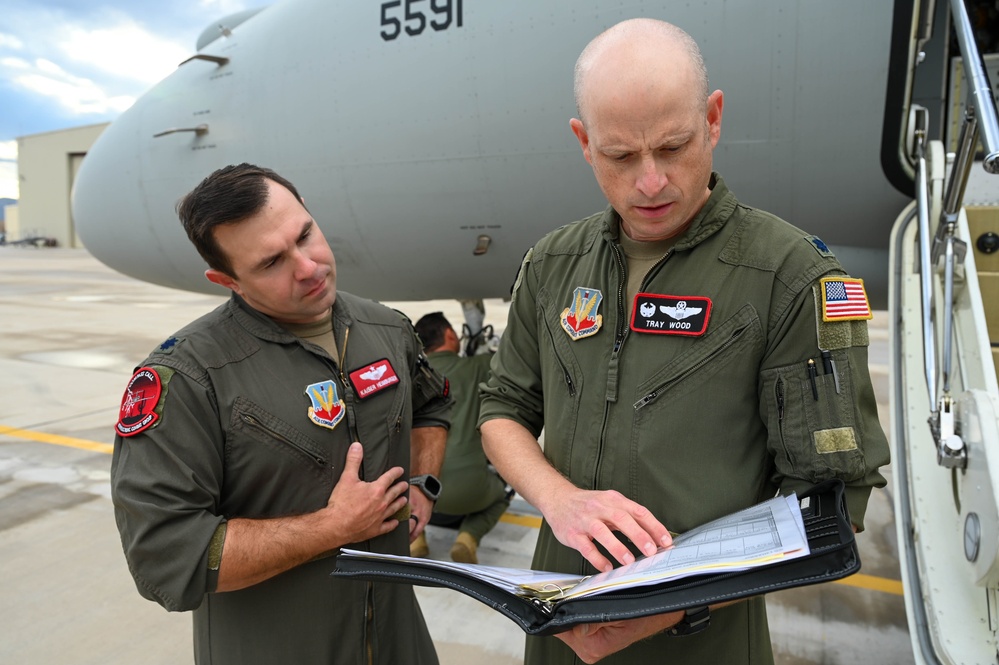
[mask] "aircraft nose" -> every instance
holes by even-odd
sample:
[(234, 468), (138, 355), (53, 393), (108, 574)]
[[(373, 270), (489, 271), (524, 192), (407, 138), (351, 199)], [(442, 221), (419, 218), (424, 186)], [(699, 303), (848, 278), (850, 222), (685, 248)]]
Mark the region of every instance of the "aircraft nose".
[(207, 137), (190, 131), (153, 137), (165, 128), (176, 126), (178, 117), (190, 117), (190, 102), (170, 93), (170, 78), (157, 86), (163, 94), (147, 94), (104, 130), (83, 160), (73, 186), (72, 209), (76, 230), (87, 249), (99, 260), (119, 272), (165, 286), (209, 293), (222, 293), (204, 278), (205, 264), (188, 240), (175, 212), (176, 202), (202, 178), (219, 166), (196, 156), (196, 149)]

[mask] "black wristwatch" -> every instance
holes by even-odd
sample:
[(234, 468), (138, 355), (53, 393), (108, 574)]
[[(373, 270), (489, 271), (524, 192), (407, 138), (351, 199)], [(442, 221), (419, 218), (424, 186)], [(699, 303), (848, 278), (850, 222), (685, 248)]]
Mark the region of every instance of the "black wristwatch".
[(410, 478), (409, 483), (419, 488), (430, 500), (435, 502), (438, 500), (442, 487), (440, 480), (432, 474), (425, 474)]
[(706, 630), (710, 625), (710, 614), (708, 606), (696, 607), (698, 608), (687, 609), (683, 618), (676, 624), (667, 630), (668, 634), (675, 636), (683, 636), (695, 634)]

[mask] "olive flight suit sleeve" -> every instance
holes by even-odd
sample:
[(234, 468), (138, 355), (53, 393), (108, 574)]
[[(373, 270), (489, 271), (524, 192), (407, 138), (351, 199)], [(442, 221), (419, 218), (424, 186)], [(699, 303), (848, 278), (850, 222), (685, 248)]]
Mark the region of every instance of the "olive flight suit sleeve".
[(422, 349), (422, 343), (406, 317), (406, 323), (413, 359), (411, 363), (412, 378), (413, 428), (430, 427), (442, 427), (446, 429), (450, 428), (450, 415), (453, 400), (450, 395), (445, 377), (432, 368)]
[(480, 391), (482, 397), (478, 425), (492, 419), (510, 419), (525, 427), (536, 438), (540, 436), (544, 423), (544, 401), (538, 333), (538, 312), (539, 282), (533, 249), (525, 256), (513, 289), (507, 323), (501, 343), (491, 362), (491, 372), (489, 378)]
[(163, 388), (156, 407), (158, 419), (151, 427), (132, 436), (116, 435), (111, 470), (111, 492), (116, 520), (128, 566), (140, 594), (172, 611), (192, 610), (202, 604), (205, 594), (215, 590), (220, 549), (210, 557), (213, 535), (225, 520), (220, 514), (219, 500), (223, 477), (224, 434), (220, 430), (214, 401), (208, 388), (184, 373), (162, 366), (151, 366), (160, 376)]
[[(804, 288), (795, 299), (773, 332), (759, 377), (760, 414), (768, 428), (768, 448), (775, 465), (773, 480), (784, 494), (803, 490), (816, 483), (831, 478), (841, 478), (846, 484), (846, 498), (851, 520), (862, 531), (867, 504), (872, 488), (885, 486), (886, 480), (878, 469), (889, 462), (889, 446), (878, 418), (877, 405), (868, 365), (868, 339), (867, 320), (822, 322), (821, 307), (812, 288)], [(823, 362), (822, 350), (828, 351), (830, 364)], [(809, 369), (809, 358), (815, 362), (814, 376)]]

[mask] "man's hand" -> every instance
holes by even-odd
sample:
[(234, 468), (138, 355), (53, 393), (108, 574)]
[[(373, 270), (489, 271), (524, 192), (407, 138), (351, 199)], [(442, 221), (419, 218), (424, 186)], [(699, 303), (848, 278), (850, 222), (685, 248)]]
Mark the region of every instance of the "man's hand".
[(672, 542), (669, 532), (646, 508), (615, 491), (592, 491), (579, 489), (550, 464), (534, 436), (520, 423), (507, 419), (493, 419), (482, 424), (481, 431), (484, 450), (501, 475), (530, 503), (541, 511), (560, 543), (578, 550), (597, 570), (606, 571), (614, 567), (593, 542), (598, 542), (621, 564), (634, 562), (634, 557), (628, 549), (611, 531), (618, 531), (629, 539), (646, 555), (654, 554), (659, 547), (669, 546)]
[(684, 617), (684, 611), (670, 613), (623, 621), (576, 625), (571, 630), (555, 635), (565, 643), (586, 663), (594, 663), (644, 638), (657, 634), (679, 622)]
[(235, 518), (228, 521), (216, 591), (231, 591), (251, 586), (344, 545), (386, 534), (400, 526), (394, 515), (408, 503), (405, 494), (409, 483), (400, 480), (404, 470), (400, 467), (393, 467), (371, 482), (362, 481), (359, 475), (364, 452), (360, 443), (353, 442), (348, 451), (343, 471), (324, 508), (309, 514), (263, 519)]
[(614, 565), (602, 554), (595, 544), (599, 543), (621, 564), (631, 563), (636, 559), (626, 546), (612, 532), (619, 531), (647, 555), (652, 555), (661, 547), (667, 547), (673, 542), (669, 532), (645, 507), (625, 497), (617, 491), (592, 491), (573, 488), (550, 505), (544, 514), (557, 539), (563, 544), (580, 552), (587, 561), (600, 571), (609, 571)]
[(360, 470), (363, 457), (363, 448), (359, 442), (353, 442), (348, 450), (343, 471), (329, 498), (326, 511), (336, 524), (344, 539), (341, 544), (362, 541), (391, 532), (400, 525), (394, 517), (407, 503), (405, 493), (409, 486), (407, 481), (400, 481), (404, 471), (402, 467), (393, 467), (371, 482), (360, 480)]
[(434, 504), (420, 489), (414, 486), (410, 486), (409, 499), (411, 510), (409, 538), (411, 543), (423, 532), (430, 519)]

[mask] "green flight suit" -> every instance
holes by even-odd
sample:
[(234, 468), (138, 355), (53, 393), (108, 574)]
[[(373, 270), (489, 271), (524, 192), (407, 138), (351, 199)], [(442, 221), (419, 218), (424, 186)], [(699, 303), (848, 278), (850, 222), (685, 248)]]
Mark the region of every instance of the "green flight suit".
[[(612, 209), (549, 233), (527, 254), (516, 282), (507, 325), (481, 405), (480, 423), (499, 417), (517, 421), (538, 437), (544, 428), (544, 453), (554, 466), (580, 488), (619, 491), (648, 509), (675, 533), (774, 496), (805, 488), (830, 476), (844, 479), (852, 521), (861, 528), (870, 490), (886, 483), (878, 469), (890, 459), (868, 371), (866, 321), (817, 322), (817, 282), (824, 276), (844, 275), (843, 268), (819, 240), (768, 213), (740, 205), (717, 174), (712, 174), (710, 198), (665, 258), (650, 269), (634, 302), (632, 319), (625, 320), (626, 263), (617, 241), (619, 218)], [(657, 636), (637, 643), (600, 663), (769, 663), (773, 658), (762, 597), (713, 612), (710, 629), (687, 637)], [(576, 551), (557, 542), (546, 522), (541, 528), (533, 568), (584, 574), (595, 572)], [(698, 305), (699, 315), (670, 325), (701, 321), (688, 329), (637, 332), (630, 327), (642, 316), (653, 316), (666, 297)], [(575, 655), (556, 638), (528, 638), (527, 665), (575, 663)], [(840, 391), (836, 393), (833, 375), (820, 373), (815, 382), (820, 399), (814, 400), (806, 362), (819, 357), (819, 336), (837, 364)]]
[(464, 516), (459, 529), (469, 533), (478, 541), (495, 526), (510, 503), (504, 482), (489, 467), (477, 427), (479, 411), (479, 385), (488, 379), (491, 355), (478, 355), (463, 357), (451, 351), (437, 351), (426, 354), (431, 366), (447, 378), (454, 401), (445, 456), (441, 471), (442, 493), (433, 511), (449, 516)]
[[(148, 379), (141, 390), (156, 406), (127, 419), (125, 409), (141, 409), (130, 383), (118, 426), (111, 471), (112, 500), (126, 558), (140, 594), (172, 611), (193, 610), (195, 661), (202, 664), (433, 664), (439, 661), (411, 586), (333, 579), (334, 558), (324, 556), (245, 589), (215, 594), (220, 554), (213, 536), (220, 524), (231, 518), (263, 518), (311, 513), (325, 506), (343, 468), (347, 449), (354, 439), (364, 444), (363, 478), (372, 480), (396, 464), (409, 470), (411, 427), (447, 426), (449, 402), (443, 395), (443, 379), (428, 366), (413, 328), (398, 312), (340, 291), (332, 312), (340, 364), (319, 347), (300, 339), (235, 297), (169, 338), (143, 362), (147, 376), (158, 375), (161, 391)], [(408, 555), (408, 523), (389, 533), (351, 548)], [(378, 382), (359, 377), (378, 367)], [(359, 385), (373, 386), (361, 399)]]

